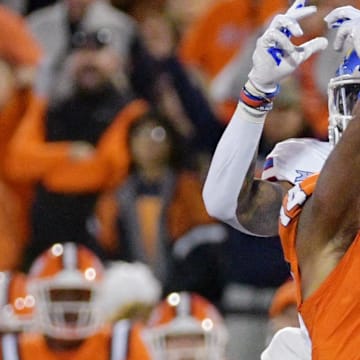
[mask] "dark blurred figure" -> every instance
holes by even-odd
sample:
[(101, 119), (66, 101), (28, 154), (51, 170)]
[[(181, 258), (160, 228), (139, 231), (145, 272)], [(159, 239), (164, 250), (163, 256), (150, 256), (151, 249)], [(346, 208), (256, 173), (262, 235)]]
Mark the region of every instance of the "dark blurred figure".
[(29, 261), (40, 252), (55, 242), (71, 241), (85, 244), (99, 253), (99, 249), (88, 233), (86, 227), (86, 220), (92, 211), (100, 191), (120, 183), (128, 173), (128, 156), (124, 136), (128, 118), (138, 111), (141, 102), (132, 101), (132, 96), (116, 82), (117, 75), (121, 70), (121, 59), (113, 46), (107, 28), (90, 33), (75, 33), (73, 41), (73, 50), (67, 59), (69, 84), (71, 84), (65, 98), (49, 102), (39, 95), (24, 118), (10, 145), (9, 152), (9, 168), (12, 176), (20, 181), (28, 181), (38, 184), (32, 208), (32, 232), (28, 255)]
[(210, 218), (205, 209), (201, 196), (201, 182), (196, 173), (184, 170), (181, 152), (181, 139), (167, 118), (153, 110), (151, 110), (134, 119), (129, 131), (129, 143), (132, 165), (130, 175), (126, 182), (114, 192), (104, 196), (98, 204), (96, 224), (100, 225), (98, 235), (100, 240), (107, 248), (110, 257), (130, 261), (141, 261), (148, 264), (161, 282), (165, 292), (186, 290), (195, 291), (215, 302), (219, 302), (224, 284), (224, 272), (226, 260), (223, 249), (227, 235), (223, 225)]
[(25, 1), (26, 5), (25, 9), (26, 13), (27, 14), (28, 14), (34, 11), (47, 6), (50, 5), (54, 4), (57, 0), (29, 0)]
[(190, 166), (194, 166), (198, 171), (206, 172), (209, 159), (223, 131), (223, 127), (212, 108), (203, 89), (194, 77), (190, 76), (187, 70), (181, 62), (177, 54), (178, 34), (173, 22), (165, 12), (153, 7), (149, 4), (143, 6), (139, 23), (139, 28), (145, 45), (153, 59), (157, 75), (153, 85), (156, 105), (170, 120), (186, 141), (192, 154)]
[[(223, 130), (223, 126), (213, 110), (206, 95), (196, 77), (190, 75), (179, 59), (177, 51), (179, 41), (182, 35), (182, 28), (179, 24), (183, 15), (190, 21), (190, 13), (192, 18), (205, 7), (205, 3), (212, 0), (200, 0), (193, 4), (181, 4), (180, 8), (187, 7), (188, 13), (184, 10), (180, 11), (179, 6), (171, 5), (169, 1), (159, 0), (137, 0), (133, 1), (123, 0), (112, 0), (113, 5), (129, 14), (137, 21), (142, 40), (152, 60), (152, 65), (156, 75), (151, 85), (153, 98), (151, 100), (167, 116), (189, 144), (193, 157), (191, 166), (197, 167), (199, 171), (206, 172), (209, 155), (213, 152)], [(145, 88), (149, 86), (147, 78), (138, 77), (138, 88)]]
[(33, 11), (49, 5), (53, 4), (57, 1), (55, 0), (2, 0), (1, 3), (2, 4), (7, 6), (18, 13), (22, 15), (26, 15)]
[[(50, 81), (52, 85), (56, 84), (59, 74), (63, 71), (64, 61), (71, 50), (73, 35), (79, 31), (92, 32), (103, 27), (111, 29), (114, 39), (114, 45), (124, 61), (131, 85), (136, 93), (148, 99), (152, 99), (152, 90), (148, 87), (152, 84), (154, 73), (151, 60), (141, 41), (135, 20), (125, 13), (111, 6), (107, 1), (97, 0), (60, 0), (54, 4), (33, 12), (26, 18), (35, 36), (43, 46), (47, 59), (47, 76), (40, 76), (38, 81), (41, 83)], [(145, 83), (145, 87), (138, 85), (141, 80)]]

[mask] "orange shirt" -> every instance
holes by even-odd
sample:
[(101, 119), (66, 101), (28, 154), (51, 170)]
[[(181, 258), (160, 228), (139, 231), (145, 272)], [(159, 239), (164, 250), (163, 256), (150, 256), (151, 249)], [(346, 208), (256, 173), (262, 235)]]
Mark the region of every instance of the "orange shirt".
[[(14, 270), (21, 266), (23, 254), (29, 231), (28, 216), (28, 210), (31, 203), (33, 190), (32, 185), (14, 181), (8, 177), (6, 173), (7, 147), (23, 116), (32, 97), (32, 93), (30, 89), (20, 89), (15, 91), (10, 99), (0, 111), (0, 210), (0, 270)], [(0, 12), (0, 23), (1, 21), (1, 10)]]
[(284, 12), (288, 9), (289, 5), (289, 0), (274, 0), (270, 1), (266, 0), (258, 0), (256, 1), (252, 1), (252, 8), (255, 16), (255, 26), (266, 26), (266, 24), (275, 14)]
[[(209, 216), (204, 205), (201, 194), (201, 183), (195, 174), (186, 171), (179, 174), (175, 186), (173, 196), (166, 210), (166, 220), (167, 230), (171, 238), (175, 241), (196, 226), (216, 223), (216, 220)], [(119, 215), (121, 218), (121, 211), (125, 211), (117, 201), (114, 191), (110, 191), (103, 194), (97, 202), (96, 215), (99, 222), (99, 227), (98, 240), (105, 249), (111, 252), (115, 249), (118, 241), (117, 224), (116, 220)], [(154, 199), (151, 199), (152, 203), (147, 205), (147, 209), (138, 210), (138, 214), (143, 219), (138, 219), (143, 232), (149, 230), (153, 241), (149, 245), (157, 243), (153, 237), (156, 235), (154, 229), (159, 227), (160, 217), (156, 217), (160, 210), (158, 207), (162, 200), (158, 198), (159, 203), (153, 204)], [(151, 209), (152, 213), (150, 218), (144, 219), (144, 217), (150, 215), (144, 212)], [(154, 254), (155, 249), (149, 251)]]
[(290, 263), (297, 287), (298, 309), (305, 323), (312, 341), (312, 360), (353, 360), (360, 359), (359, 351), (360, 337), (360, 288), (357, 284), (357, 279), (360, 272), (360, 231), (336, 267), (314, 293), (310, 297), (303, 301), (301, 295), (301, 276), (295, 247), (296, 235), (296, 230), (303, 203), (306, 201), (306, 197), (310, 196), (314, 190), (318, 175), (313, 175), (308, 178), (300, 185), (304, 195), (297, 197), (302, 204), (294, 200), (290, 208), (286, 197), (284, 201), (283, 209), (287, 209), (281, 214), (282, 220), (279, 230), (286, 260)]
[(70, 193), (75, 192), (89, 192), (111, 187), (120, 183), (127, 175), (130, 158), (127, 143), (127, 130), (133, 120), (146, 111), (149, 106), (142, 100), (135, 100), (120, 111), (112, 123), (102, 135), (97, 145), (95, 155), (89, 159), (79, 160), (73, 160), (70, 155), (71, 141), (47, 142), (45, 138), (45, 127), (46, 113), (48, 104), (46, 100), (38, 97), (33, 97), (31, 104), (9, 144), (5, 167), (7, 176), (14, 181), (23, 182), (36, 182), (41, 181), (49, 191)]
[(26, 89), (15, 91), (10, 99), (0, 111), (0, 175), (3, 176), (4, 161), (6, 156), (6, 152), (5, 151), (10, 140), (12, 136), (16, 130), (33, 96), (31, 90)]
[(23, 253), (27, 241), (28, 227), (28, 218), (24, 202), (20, 195), (5, 183), (0, 180), (0, 271), (21, 269), (23, 257)]
[(267, 18), (271, 16), (274, 12), (287, 5), (287, 1), (283, 0), (263, 1), (258, 1), (255, 6), (253, 1), (239, 0), (225, 0), (215, 2), (204, 15), (198, 18), (185, 33), (179, 45), (179, 54), (181, 59), (184, 63), (198, 67), (211, 78), (215, 76), (241, 48), (252, 32), (264, 23)]
[[(32, 96), (29, 88), (16, 87), (12, 88), (10, 97), (5, 104), (2, 104), (0, 112), (0, 227), (0, 270), (14, 270), (21, 266), (22, 257), (29, 230), (28, 221), (28, 210), (32, 196), (32, 189), (29, 185), (10, 181), (5, 172), (5, 163), (7, 155), (7, 146), (18, 126)], [(4, 5), (0, 5), (0, 55), (1, 61), (7, 62), (14, 74), (18, 70), (33, 71), (39, 63), (43, 54), (40, 46), (28, 27), (24, 18)]]
[(0, 57), (13, 64), (20, 65), (37, 65), (42, 55), (42, 50), (39, 44), (35, 39), (24, 18), (4, 5), (0, 5), (0, 25), (2, 30), (0, 33)]
[[(106, 360), (110, 359), (111, 349), (112, 344), (111, 339), (113, 334), (110, 326), (107, 326), (83, 342), (77, 349), (65, 351), (55, 351), (49, 348), (44, 338), (41, 334), (31, 333), (26, 333), (20, 334), (18, 341), (18, 350), (12, 349), (14, 351), (18, 351), (22, 360), (33, 360), (34, 356), (40, 360), (87, 360), (91, 359), (96, 360)], [(141, 337), (142, 326), (136, 324), (131, 327), (129, 335), (124, 331), (124, 338), (117, 338), (118, 346), (124, 345), (125, 357), (119, 356), (119, 360), (150, 360), (150, 356), (147, 348)], [(3, 355), (2, 360), (8, 360)], [(13, 353), (8, 355), (14, 355)]]

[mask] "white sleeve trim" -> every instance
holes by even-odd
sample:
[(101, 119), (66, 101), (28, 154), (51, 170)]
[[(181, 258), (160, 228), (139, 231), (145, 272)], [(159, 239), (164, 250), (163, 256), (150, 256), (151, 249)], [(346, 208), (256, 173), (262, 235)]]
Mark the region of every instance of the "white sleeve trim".
[(2, 358), (5, 360), (19, 360), (19, 357), (18, 348), (16, 335), (11, 333), (10, 333), (2, 335), (2, 341), (1, 339), (2, 345)]
[(244, 233), (252, 235), (257, 235), (247, 230), (238, 220), (236, 214), (238, 196), (242, 187), (247, 172), (254, 156), (262, 134), (266, 113), (255, 109), (252, 109), (240, 102), (239, 103), (233, 115), (218, 144), (212, 159), (203, 190), (203, 197), (206, 208), (210, 215), (228, 224)]
[(128, 345), (130, 333), (131, 326), (129, 320), (120, 320), (114, 325), (113, 330), (111, 346), (111, 360), (126, 360), (128, 356)]

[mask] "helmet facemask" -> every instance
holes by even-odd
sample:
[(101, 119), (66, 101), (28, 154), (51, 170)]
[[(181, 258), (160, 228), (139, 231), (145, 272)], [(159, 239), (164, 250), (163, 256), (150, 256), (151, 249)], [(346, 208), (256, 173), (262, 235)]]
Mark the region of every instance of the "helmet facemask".
[(157, 329), (152, 329), (149, 338), (155, 360), (220, 360), (224, 358), (227, 339), (227, 335), (220, 325), (215, 326), (211, 319), (205, 319), (201, 322), (189, 316), (175, 318), (171, 323), (161, 325)]
[(153, 356), (153, 360), (222, 360), (226, 358), (226, 354), (228, 339), (228, 333), (221, 315), (218, 311), (208, 300), (197, 294), (184, 291), (179, 293), (175, 292), (170, 294), (161, 302), (155, 307), (150, 317), (145, 335)]
[(85, 281), (81, 273), (75, 270), (64, 270), (55, 277), (47, 280), (45, 279), (34, 280), (30, 287), (36, 299), (36, 307), (35, 318), (36, 324), (44, 334), (52, 338), (64, 340), (78, 340), (86, 338), (98, 330), (101, 323), (101, 316), (100, 307), (98, 301), (98, 289), (97, 284), (89, 281)]
[(329, 120), (329, 125), (328, 129), (329, 137), (329, 141), (333, 146), (337, 143), (351, 120), (353, 116), (353, 110), (360, 94), (360, 60), (354, 49), (349, 55), (345, 57), (344, 61), (338, 69), (335, 77), (330, 80), (328, 87), (328, 98)]

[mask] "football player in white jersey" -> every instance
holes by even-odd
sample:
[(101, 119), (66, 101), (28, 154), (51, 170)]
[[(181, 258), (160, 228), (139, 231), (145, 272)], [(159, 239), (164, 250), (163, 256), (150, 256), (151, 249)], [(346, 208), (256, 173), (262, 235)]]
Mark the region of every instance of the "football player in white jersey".
[[(320, 171), (332, 148), (334, 131), (337, 127), (330, 115), (329, 136), (328, 142), (310, 138), (294, 138), (278, 143), (266, 159), (261, 180), (254, 177), (257, 151), (267, 113), (272, 107), (272, 102), (279, 91), (279, 82), (295, 71), (301, 64), (313, 54), (327, 48), (327, 40), (321, 36), (296, 47), (291, 41), (292, 37), (301, 36), (303, 32), (297, 21), (316, 12), (316, 6), (305, 6), (305, 0), (296, 0), (285, 14), (277, 15), (262, 36), (258, 39), (253, 56), (253, 66), (248, 76), (249, 79), (242, 90), (239, 103), (214, 153), (203, 191), (203, 198), (209, 214), (225, 222), (244, 233), (259, 236), (274, 236), (278, 234), (278, 219), (283, 197), (291, 187), (313, 173)], [(351, 45), (360, 52), (360, 44), (355, 44), (352, 35), (356, 18), (360, 18), (360, 11), (350, 6), (345, 6), (332, 11), (325, 19), (329, 27), (340, 28), (335, 38), (334, 49), (339, 50), (343, 48), (345, 41), (351, 41)]]
[[(203, 196), (209, 213), (243, 232), (260, 236), (270, 236), (278, 234), (278, 220), (283, 196), (288, 189), (314, 172), (320, 171), (332, 149), (350, 120), (352, 107), (359, 95), (360, 83), (350, 76), (360, 70), (360, 11), (350, 6), (335, 9), (325, 19), (329, 27), (338, 29), (333, 48), (341, 50), (347, 41), (355, 50), (346, 57), (337, 76), (329, 82), (329, 142), (324, 142), (314, 139), (292, 139), (279, 143), (268, 156), (261, 179), (254, 179), (254, 169), (258, 146), (267, 112), (271, 109), (272, 100), (277, 94), (279, 81), (291, 73), (304, 61), (315, 52), (324, 49), (327, 45), (326, 39), (318, 38), (299, 46), (293, 46), (289, 35), (296, 36), (302, 34), (297, 20), (312, 13), (317, 10), (310, 6), (305, 6), (305, 1), (295, 1), (286, 14), (276, 16), (257, 44), (253, 57), (254, 64), (241, 96), (241, 100), (230, 122), (219, 143), (211, 164), (204, 188)], [(262, 353), (261, 360), (284, 359), (311, 359), (311, 343), (304, 324), (300, 321), (300, 328), (286, 328), (274, 337), (268, 348)]]

